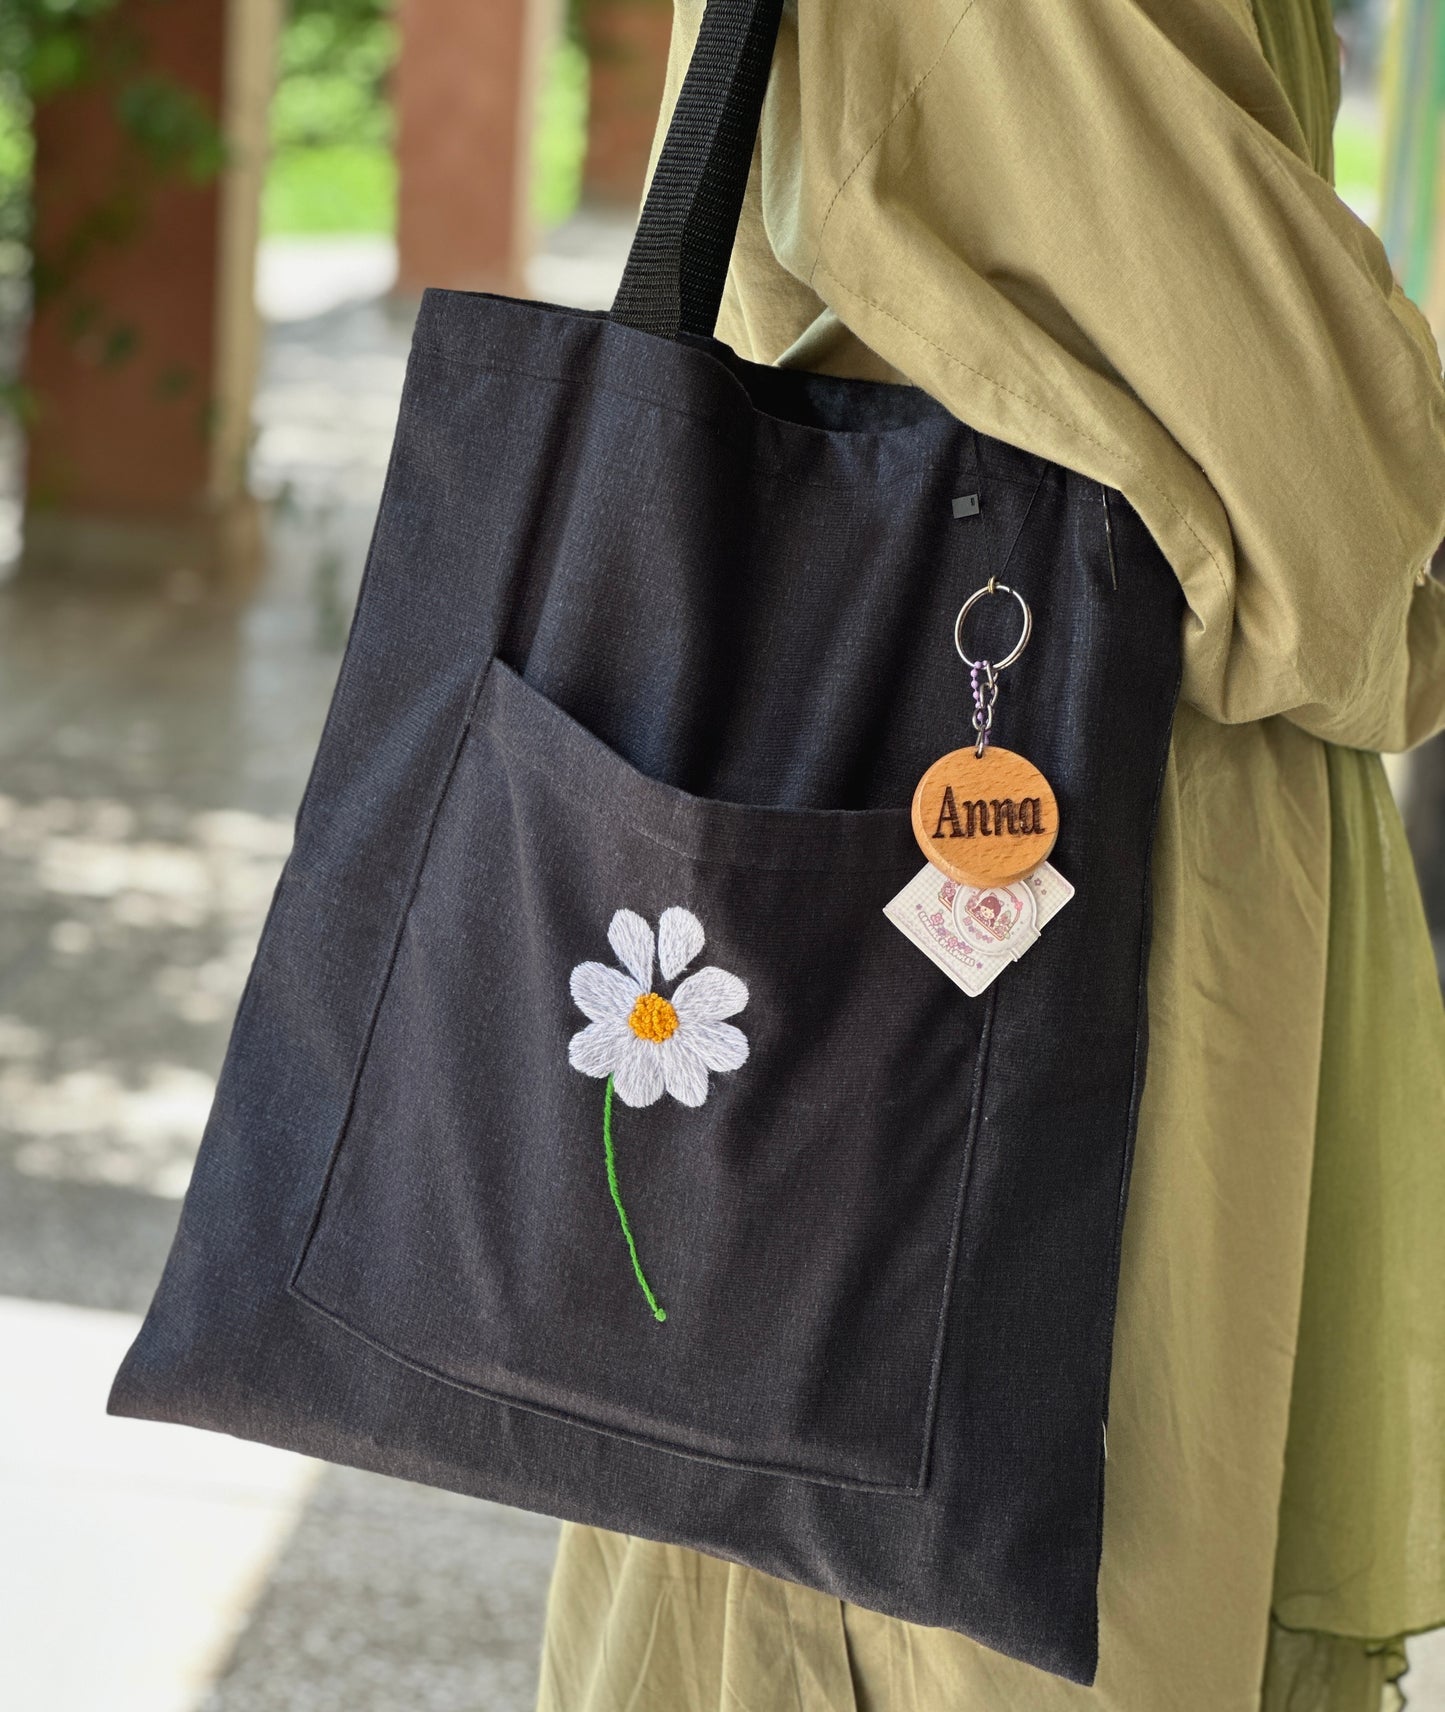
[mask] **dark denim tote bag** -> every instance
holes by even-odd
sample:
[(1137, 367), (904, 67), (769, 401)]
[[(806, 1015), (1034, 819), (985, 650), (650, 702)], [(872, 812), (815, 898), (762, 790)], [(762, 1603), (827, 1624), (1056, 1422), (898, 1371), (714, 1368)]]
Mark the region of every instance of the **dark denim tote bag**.
[[(1121, 1227), (1144, 1063), (1150, 845), (1178, 684), (1181, 595), (1168, 567), (1128, 503), (1096, 482), (975, 432), (917, 389), (757, 367), (712, 339), (776, 32), (780, 0), (712, 0), (612, 315), (457, 292), (428, 292), (417, 324), (390, 471), (340, 681), (236, 1027), (168, 1269), (110, 1400), (114, 1413), (182, 1422), (715, 1554), (921, 1624), (945, 1626), (1076, 1682), (1094, 1678), (1108, 1380)], [(1031, 950), (979, 998), (962, 993), (881, 912), (922, 863), (908, 820), (914, 783), (936, 757), (971, 740), (968, 677), (953, 648), (957, 609), (1006, 563), (1036, 622), (998, 702), (997, 738), (1041, 767), (1058, 795), (1062, 827), (1052, 859), (1077, 892)], [(981, 602), (976, 645), (999, 659), (1017, 623), (1009, 601)]]

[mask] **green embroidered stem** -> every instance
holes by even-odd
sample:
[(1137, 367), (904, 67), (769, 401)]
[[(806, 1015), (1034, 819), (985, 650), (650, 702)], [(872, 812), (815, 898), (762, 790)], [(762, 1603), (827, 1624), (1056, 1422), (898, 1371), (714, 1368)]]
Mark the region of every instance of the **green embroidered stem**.
[(657, 1321), (666, 1321), (666, 1311), (660, 1307), (644, 1274), (621, 1197), (616, 1168), (612, 1132), (612, 1111), (614, 1087), (614, 1077), (609, 1075), (605, 1089), (603, 1130), (607, 1176), (612, 1197), (630, 1253), (636, 1277)]

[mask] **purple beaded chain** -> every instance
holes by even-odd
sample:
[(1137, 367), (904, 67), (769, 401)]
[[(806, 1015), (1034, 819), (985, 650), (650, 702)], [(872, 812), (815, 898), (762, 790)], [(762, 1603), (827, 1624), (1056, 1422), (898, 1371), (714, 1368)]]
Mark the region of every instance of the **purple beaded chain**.
[(976, 711), (974, 726), (977, 736), (977, 747), (980, 757), (989, 744), (989, 722), (986, 715), (984, 691), (979, 679), (984, 662), (980, 661), (972, 665), (970, 673), (973, 697)]

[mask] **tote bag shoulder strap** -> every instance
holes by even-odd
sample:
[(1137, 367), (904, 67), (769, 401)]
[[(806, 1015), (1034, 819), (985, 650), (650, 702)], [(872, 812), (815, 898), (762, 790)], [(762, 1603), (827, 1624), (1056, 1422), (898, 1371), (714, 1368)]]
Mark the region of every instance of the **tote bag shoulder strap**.
[(672, 339), (681, 333), (709, 337), (714, 331), (746, 185), (782, 8), (782, 0), (708, 0), (698, 38), (659, 158), (611, 314), (614, 320)]

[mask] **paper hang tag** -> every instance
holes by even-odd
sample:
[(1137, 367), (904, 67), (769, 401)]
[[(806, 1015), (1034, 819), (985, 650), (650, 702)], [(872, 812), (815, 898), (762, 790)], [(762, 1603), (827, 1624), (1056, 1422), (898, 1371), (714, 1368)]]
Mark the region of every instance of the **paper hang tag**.
[(1027, 876), (1049, 856), (1058, 835), (1059, 821), (1056, 799), (1043, 773), (1022, 755), (990, 745), (980, 757), (972, 746), (947, 753), (931, 765), (920, 781), (913, 797), (912, 824), (916, 839), (930, 863), (957, 882), (969, 886), (1009, 885)]
[(968, 995), (979, 996), (1011, 962), (1017, 962), (1038, 939), (1043, 929), (1074, 895), (1074, 887), (1046, 861), (1025, 880), (1008, 885), (976, 888), (961, 886), (929, 863), (883, 908), (886, 916)]

